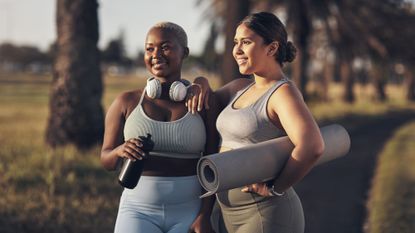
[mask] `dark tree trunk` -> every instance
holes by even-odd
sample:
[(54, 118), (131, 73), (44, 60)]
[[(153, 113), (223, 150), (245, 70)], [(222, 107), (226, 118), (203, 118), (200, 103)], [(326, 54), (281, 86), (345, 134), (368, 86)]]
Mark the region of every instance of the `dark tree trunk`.
[[(336, 58), (334, 63), (333, 66), (333, 82), (336, 83), (341, 83), (340, 66), (340, 62), (339, 60), (341, 59)], [(336, 50), (337, 52), (339, 51), (337, 50)]]
[(387, 64), (385, 64), (381, 62), (374, 65), (374, 69), (372, 73), (373, 75), (373, 77), (372, 78), (376, 93), (376, 99), (382, 102), (385, 102), (387, 98), (385, 90), (386, 80), (386, 76), (388, 71), (387, 68)]
[(294, 0), (289, 2), (289, 22), (292, 26), (293, 29), (294, 43), (297, 48), (297, 54), (293, 64), (292, 78), (295, 82), (302, 93), (305, 100), (307, 100), (308, 96), (306, 90), (308, 80), (307, 65), (308, 67), (309, 57), (308, 48), (311, 29), (311, 22), (308, 11), (309, 6), (307, 6), (308, 0)]
[(341, 58), (340, 59), (340, 75), (344, 86), (343, 99), (345, 102), (352, 103), (355, 101), (354, 86), (354, 76), (352, 75), (351, 64), (351, 59)]
[(227, 0), (226, 3), (225, 27), (225, 47), (223, 57), (221, 73), (223, 85), (235, 79), (243, 76), (239, 72), (236, 62), (233, 57), (232, 52), (234, 44), (234, 38), (237, 25), (243, 18), (249, 14), (250, 10), (250, 0), (243, 0), (237, 1), (231, 0)]
[(414, 69), (410, 69), (410, 66), (407, 66), (406, 69), (405, 76), (406, 80), (407, 90), (406, 96), (407, 100), (411, 101), (415, 101), (415, 84)]
[(298, 49), (295, 61), (293, 62), (292, 77), (291, 77), (294, 81), (303, 95), (304, 99), (307, 100), (308, 98), (308, 94), (306, 91), (306, 87), (308, 79), (306, 71), (306, 69), (308, 61), (308, 57), (307, 53), (302, 50), (302, 46), (297, 46), (297, 50)]
[(101, 141), (103, 133), (103, 109), (101, 105), (102, 89), (102, 84), (100, 68), (99, 55), (97, 43), (99, 37), (97, 12), (98, 4), (96, 0), (57, 0), (57, 43), (58, 51), (54, 66), (53, 80), (50, 97), (50, 112), (46, 134), (46, 142), (53, 147), (69, 144), (73, 144), (80, 148), (87, 148)]
[(330, 101), (329, 100), (329, 87), (330, 83), (333, 79), (334, 73), (334, 65), (332, 64), (326, 59), (325, 64), (323, 69), (322, 88), (322, 100), (326, 102)]

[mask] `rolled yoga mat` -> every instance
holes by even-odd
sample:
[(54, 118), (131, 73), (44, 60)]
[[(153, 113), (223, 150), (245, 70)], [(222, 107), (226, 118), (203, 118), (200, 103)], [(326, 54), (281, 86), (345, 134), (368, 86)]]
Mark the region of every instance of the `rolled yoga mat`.
[[(202, 195), (201, 198), (226, 190), (275, 179), (290, 156), (294, 146), (286, 135), (285, 136), (236, 149), (203, 157), (199, 161), (197, 167), (197, 172), (198, 178), (203, 188), (209, 191)], [(325, 149), (323, 154), (318, 160), (315, 165), (321, 164), (347, 154), (351, 144), (349, 135), (345, 128), (337, 124), (333, 124), (320, 128), (325, 145)]]

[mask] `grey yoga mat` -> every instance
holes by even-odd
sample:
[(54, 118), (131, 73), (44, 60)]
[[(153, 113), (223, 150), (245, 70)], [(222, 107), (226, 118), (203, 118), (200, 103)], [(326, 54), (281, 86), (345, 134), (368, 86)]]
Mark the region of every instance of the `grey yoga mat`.
[[(214, 194), (218, 192), (260, 182), (264, 182), (273, 179), (281, 170), (289, 157), (294, 146), (287, 136), (278, 138), (232, 150), (203, 157), (199, 161), (197, 167), (197, 172), (198, 178), (203, 188), (209, 191), (202, 195), (201, 198)], [(323, 154), (316, 163), (316, 165), (324, 163), (347, 154), (351, 144), (349, 135), (345, 128), (337, 124), (334, 124), (320, 128), (325, 145), (325, 150)]]

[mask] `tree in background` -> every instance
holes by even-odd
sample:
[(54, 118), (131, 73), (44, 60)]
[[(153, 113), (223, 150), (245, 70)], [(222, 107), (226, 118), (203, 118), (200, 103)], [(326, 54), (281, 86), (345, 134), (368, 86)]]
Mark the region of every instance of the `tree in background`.
[(126, 53), (124, 32), (122, 29), (117, 38), (110, 40), (107, 45), (104, 49), (101, 54), (101, 58), (102, 62), (108, 64), (127, 65), (131, 65), (132, 62), (130, 58), (129, 59)]
[[(408, 2), (400, 0), (390, 1), (386, 4), (379, 5), (371, 2), (372, 6), (370, 7), (375, 8), (376, 16), (371, 16), (373, 19), (370, 24), (373, 29), (374, 36), (380, 40), (386, 51), (383, 56), (376, 54), (378, 59), (385, 63), (389, 63), (389, 67), (395, 63), (403, 64), (405, 68), (405, 75), (406, 79), (405, 84), (407, 88), (406, 100), (415, 101), (415, 84), (414, 77), (415, 53), (413, 52), (415, 49), (415, 44), (411, 42), (415, 40), (415, 30), (413, 30), (413, 25), (415, 25), (415, 10), (412, 4)], [(385, 67), (384, 63), (380, 65)]]
[(10, 43), (4, 43), (0, 45), (0, 64), (8, 64), (15, 67), (16, 71), (23, 71), (28, 70), (31, 65), (38, 64), (49, 65), (53, 58), (47, 53), (41, 52), (38, 47), (28, 45), (18, 46), (14, 45)]
[(230, 0), (225, 1), (226, 6), (225, 8), (226, 10), (224, 15), (225, 23), (224, 31), (225, 39), (225, 47), (222, 60), (221, 76), (224, 83), (227, 83), (239, 77), (243, 77), (240, 73), (237, 64), (234, 59), (232, 52), (234, 45), (234, 40), (235, 32), (237, 25), (243, 18), (249, 14), (250, 10), (250, 0), (242, 0), (238, 1)]
[(216, 52), (215, 48), (215, 44), (217, 40), (219, 32), (219, 31), (215, 23), (216, 22), (212, 22), (210, 29), (209, 36), (206, 41), (201, 55), (198, 60), (199, 60), (208, 71), (215, 71), (219, 69), (220, 65), (221, 63), (222, 65), (222, 59), (220, 55)]
[(102, 52), (101, 58), (103, 63), (113, 63), (120, 64), (122, 63), (125, 56), (125, 51), (123, 41), (118, 38), (110, 41), (109, 42), (107, 46)]
[[(404, 57), (406, 63), (411, 60), (406, 53), (413, 50), (409, 42), (397, 43), (396, 35), (403, 35), (398, 39), (412, 40), (414, 32), (410, 32), (413, 22), (414, 12), (404, 8), (412, 9), (410, 4), (402, 0), (389, 0), (378, 2), (367, 0), (352, 0), (348, 1), (332, 0), (288, 0), (262, 0), (240, 1), (228, 1), (212, 0), (211, 8), (217, 16), (223, 19), (224, 28), (223, 32), (226, 38), (223, 65), (222, 72), (222, 79), (225, 83), (237, 77), (237, 68), (234, 62), (229, 62), (233, 45), (229, 39), (233, 37), (236, 26), (235, 19), (240, 19), (244, 17), (237, 14), (248, 14), (252, 11), (259, 11), (284, 12), (282, 19), (286, 19), (287, 28), (299, 53), (293, 64), (291, 76), (307, 100), (308, 95), (306, 91), (309, 73), (310, 56), (309, 52), (310, 44), (310, 38), (315, 30), (313, 23), (319, 19), (327, 29), (330, 46), (334, 54), (337, 69), (327, 69), (327, 72), (338, 70), (344, 87), (343, 99), (347, 102), (353, 102), (355, 98), (353, 89), (355, 84), (352, 62), (358, 57), (367, 57), (377, 62), (386, 60), (387, 64)], [(378, 77), (373, 80), (380, 100), (386, 99), (384, 88), (385, 82), (383, 78)], [(405, 25), (404, 30), (396, 20)], [(401, 53), (395, 53), (402, 50), (406, 50)]]
[[(242, 0), (238, 1), (230, 0), (211, 0), (208, 11), (212, 12), (211, 16), (206, 17), (216, 25), (211, 27), (219, 27), (218, 33), (219, 32), (224, 36), (225, 42), (224, 50), (221, 57), (221, 63), (216, 65), (221, 68), (220, 69), (222, 84), (225, 84), (237, 78), (245, 77), (239, 73), (238, 67), (233, 57), (232, 52), (234, 44), (234, 37), (236, 28), (238, 23), (246, 16), (250, 13), (251, 7), (251, 0)], [(210, 40), (205, 43), (211, 43), (206, 46), (211, 46), (215, 44)], [(198, 3), (199, 4), (205, 0), (199, 0)], [(208, 51), (205, 46), (205, 52)]]
[(309, 79), (307, 69), (309, 62), (310, 57), (309, 52), (310, 39), (312, 30), (312, 22), (310, 8), (313, 5), (307, 0), (294, 0), (290, 1), (285, 1), (287, 14), (287, 27), (292, 33), (294, 45), (297, 47), (297, 52), (296, 57), (293, 63), (291, 78), (293, 79), (302, 93), (305, 100), (309, 99), (306, 89), (307, 83)]
[(57, 55), (54, 66), (53, 77), (50, 98), (50, 110), (46, 134), (46, 142), (53, 147), (69, 144), (73, 144), (80, 148), (87, 148), (101, 141), (103, 133), (103, 109), (101, 105), (102, 89), (102, 82), (101, 78), (99, 52), (97, 46), (97, 42), (99, 37), (97, 12), (98, 4), (96, 0), (57, 0)]

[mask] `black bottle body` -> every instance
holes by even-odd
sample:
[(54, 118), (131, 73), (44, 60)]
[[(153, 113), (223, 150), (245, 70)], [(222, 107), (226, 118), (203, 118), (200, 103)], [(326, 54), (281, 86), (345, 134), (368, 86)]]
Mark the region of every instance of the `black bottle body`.
[[(118, 178), (118, 181), (123, 187), (131, 189), (135, 188), (138, 183), (139, 180), (142, 172), (144, 163), (145, 163), (145, 159), (133, 161), (129, 159), (125, 159)], [(151, 135), (147, 133), (147, 137), (141, 136), (139, 138), (141, 141), (143, 145), (142, 150), (146, 153), (146, 157), (147, 157), (149, 152), (153, 149), (154, 145), (154, 143), (151, 139)]]

